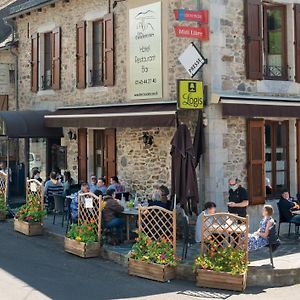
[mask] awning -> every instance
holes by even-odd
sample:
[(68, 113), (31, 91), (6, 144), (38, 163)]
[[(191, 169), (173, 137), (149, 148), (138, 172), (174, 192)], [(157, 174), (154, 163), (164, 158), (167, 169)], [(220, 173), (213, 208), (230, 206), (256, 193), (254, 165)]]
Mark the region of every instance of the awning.
[(46, 128), (45, 123), (44, 117), (47, 113), (48, 116), (51, 112), (47, 111), (0, 111), (0, 118), (3, 129), (0, 134), (11, 138), (49, 138), (60, 137), (63, 135), (62, 128)]
[(102, 128), (135, 127), (170, 127), (175, 126), (177, 107), (177, 102), (158, 102), (132, 103), (96, 106), (78, 107), (67, 107), (58, 109), (54, 114), (48, 115), (45, 116), (46, 126), (51, 127), (66, 127), (89, 128)]

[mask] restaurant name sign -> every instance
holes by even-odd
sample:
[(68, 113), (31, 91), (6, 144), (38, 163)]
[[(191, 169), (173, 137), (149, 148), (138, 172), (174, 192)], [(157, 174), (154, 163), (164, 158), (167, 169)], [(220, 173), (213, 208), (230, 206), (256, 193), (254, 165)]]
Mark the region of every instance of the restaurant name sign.
[(129, 93), (129, 99), (151, 99), (162, 98), (162, 47), (161, 42), (162, 38), (161, 31), (161, 2), (154, 3), (134, 8), (129, 10)]
[(7, 95), (9, 92), (9, 84), (10, 86), (9, 77), (9, 64), (0, 64), (0, 95)]
[(178, 105), (179, 109), (203, 109), (204, 103), (203, 83), (202, 81), (194, 80), (178, 80)]

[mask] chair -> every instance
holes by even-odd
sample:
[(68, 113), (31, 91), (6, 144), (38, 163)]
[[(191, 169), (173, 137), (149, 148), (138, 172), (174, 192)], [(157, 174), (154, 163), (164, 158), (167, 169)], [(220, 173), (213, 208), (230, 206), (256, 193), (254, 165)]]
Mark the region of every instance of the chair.
[(74, 223), (73, 222), (73, 221), (71, 213), (71, 206), (70, 208), (72, 200), (72, 199), (68, 197), (67, 197), (65, 201), (65, 205), (66, 213), (67, 222), (66, 233), (68, 232), (70, 224)]
[(299, 225), (298, 225), (291, 221), (286, 220), (284, 216), (282, 215), (279, 203), (277, 203), (278, 210), (279, 214), (279, 219), (278, 232), (278, 236), (280, 236), (280, 227), (281, 223), (288, 223), (289, 225), (288, 237), (289, 235), (290, 237), (291, 225), (291, 224), (295, 224), (295, 234), (299, 233)]
[(66, 213), (65, 206), (65, 197), (64, 197), (61, 195), (53, 195), (54, 201), (53, 221), (53, 224), (55, 224), (56, 215), (62, 215), (62, 228), (64, 224), (65, 215)]
[(277, 250), (281, 243), (278, 237), (278, 235), (276, 229), (276, 223), (269, 229), (268, 244), (269, 245), (265, 246), (269, 248), (270, 257), (270, 261), (272, 268), (276, 268), (274, 266), (273, 256), (273, 253)]
[(187, 254), (190, 240), (189, 239), (189, 227), (188, 218), (189, 217), (185, 216), (183, 218), (183, 243), (182, 260), (186, 259), (187, 258)]

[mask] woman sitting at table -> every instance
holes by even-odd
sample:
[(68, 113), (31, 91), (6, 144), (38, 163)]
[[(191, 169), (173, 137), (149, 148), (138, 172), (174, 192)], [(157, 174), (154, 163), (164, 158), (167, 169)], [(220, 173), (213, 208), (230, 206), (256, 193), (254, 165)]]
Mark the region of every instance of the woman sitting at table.
[(108, 188), (108, 189), (113, 190), (117, 193), (121, 193), (125, 192), (125, 190), (124, 186), (121, 185), (117, 176), (112, 176), (110, 180), (110, 184), (111, 183), (109, 187)]
[(260, 226), (258, 230), (252, 234), (249, 234), (248, 239), (248, 250), (250, 251), (254, 251), (264, 247), (268, 245), (269, 242), (268, 239), (270, 229), (275, 223), (274, 219), (272, 218), (273, 212), (273, 207), (270, 205), (265, 205), (262, 211), (262, 214), (263, 218), (260, 223)]

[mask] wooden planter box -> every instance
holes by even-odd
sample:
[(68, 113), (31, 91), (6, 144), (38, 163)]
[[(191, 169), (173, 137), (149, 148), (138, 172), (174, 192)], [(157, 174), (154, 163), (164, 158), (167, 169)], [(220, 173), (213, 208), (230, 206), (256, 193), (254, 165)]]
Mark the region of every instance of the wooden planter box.
[(22, 221), (17, 220), (19, 219), (14, 219), (14, 230), (28, 236), (33, 236), (42, 235), (43, 233), (43, 225), (40, 223), (30, 223)]
[(131, 275), (145, 278), (157, 281), (164, 282), (171, 280), (176, 278), (176, 267), (165, 265), (161, 265), (152, 263), (148, 263), (141, 261), (136, 260), (129, 258), (128, 265), (128, 274)]
[(98, 257), (100, 254), (100, 244), (99, 242), (89, 243), (85, 243), (81, 242), (65, 237), (64, 244), (64, 248), (66, 252), (85, 258), (89, 258)]
[(0, 212), (0, 221), (5, 221), (6, 219), (6, 213), (2, 212)]
[(199, 287), (214, 288), (228, 290), (237, 291), (241, 292), (245, 290), (246, 286), (246, 280), (247, 274), (245, 273), (241, 275), (234, 275), (224, 272), (217, 272), (209, 270), (198, 269), (196, 274), (196, 285)]

